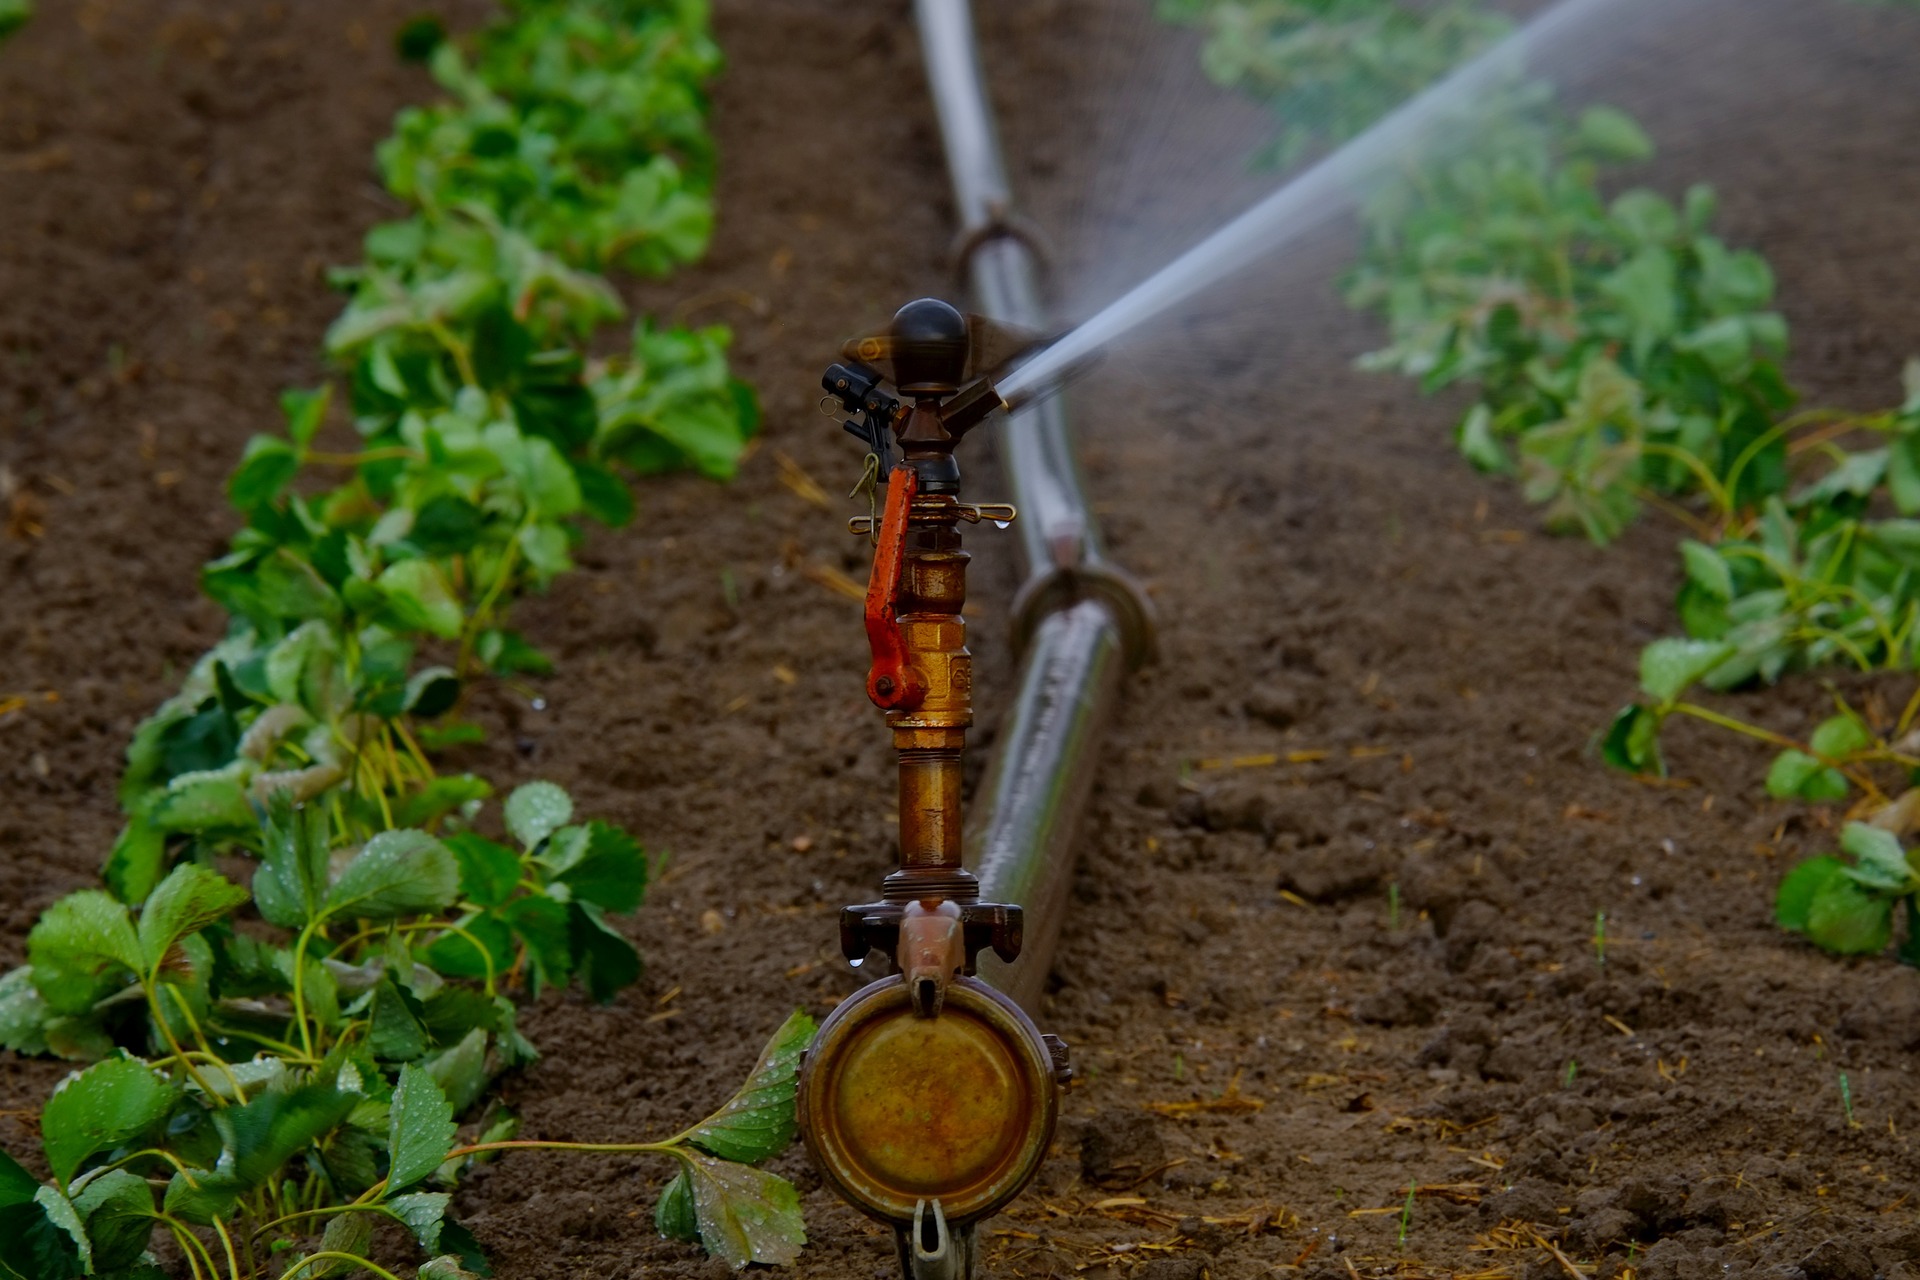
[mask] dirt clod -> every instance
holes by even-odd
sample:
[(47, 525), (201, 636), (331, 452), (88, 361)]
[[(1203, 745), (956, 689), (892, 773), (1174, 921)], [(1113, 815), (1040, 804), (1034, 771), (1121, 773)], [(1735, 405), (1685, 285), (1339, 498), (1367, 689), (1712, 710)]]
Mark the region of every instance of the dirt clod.
[(1827, 1239), (1799, 1261), (1799, 1265), (1807, 1280), (1875, 1280), (1875, 1268), (1871, 1257), (1857, 1245), (1837, 1239)]

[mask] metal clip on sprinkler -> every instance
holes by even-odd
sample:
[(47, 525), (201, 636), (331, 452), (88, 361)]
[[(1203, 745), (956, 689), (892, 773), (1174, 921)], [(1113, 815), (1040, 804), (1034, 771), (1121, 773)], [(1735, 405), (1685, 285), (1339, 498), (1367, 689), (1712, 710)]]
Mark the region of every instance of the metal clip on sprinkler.
[[(968, 554), (961, 548), (960, 522), (1010, 521), (1012, 507), (962, 504), (955, 448), (967, 431), (1003, 404), (988, 377), (966, 382), (970, 353), (978, 356), (994, 333), (940, 301), (925, 298), (900, 309), (887, 332), (855, 340), (822, 381), (831, 398), (864, 421), (845, 423), (879, 461), (887, 490), (864, 608), (872, 661), (866, 688), (893, 731), (899, 778), (899, 867), (885, 878), (880, 902), (845, 907), (840, 922), (842, 952), (857, 966), (874, 950), (891, 957), (896, 971), (842, 1001), (821, 1028), (800, 1072), (800, 1129), (823, 1176), (856, 1208), (894, 1227), (903, 1271), (917, 1280), (958, 1280), (972, 1271), (974, 1225), (1013, 1199), (1037, 1171), (1055, 1127), (1058, 1088), (1068, 1077), (1064, 1043), (1040, 1034), (1018, 1004), (973, 976), (983, 949), (1010, 963), (1022, 948), (1021, 909), (979, 900), (977, 877), (962, 865), (961, 764), (971, 713), (971, 662), (962, 615)], [(912, 401), (908, 408), (877, 390), (884, 379)], [(871, 519), (857, 518), (854, 532), (872, 533)]]

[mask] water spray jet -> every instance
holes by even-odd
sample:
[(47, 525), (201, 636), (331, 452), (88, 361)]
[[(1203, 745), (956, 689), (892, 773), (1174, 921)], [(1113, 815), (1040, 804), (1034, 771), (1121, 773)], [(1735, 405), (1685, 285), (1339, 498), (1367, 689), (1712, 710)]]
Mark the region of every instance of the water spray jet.
[(1624, 9), (1659, 7), (1663, 16), (1699, 0), (1561, 0), (1303, 171), (1008, 373), (998, 384), (998, 393), (1011, 408), (1026, 404), (1087, 366), (1091, 359), (1134, 330), (1310, 232), (1331, 216), (1352, 207), (1383, 179), (1472, 136), (1475, 110), (1541, 52), (1570, 47), (1621, 24)]

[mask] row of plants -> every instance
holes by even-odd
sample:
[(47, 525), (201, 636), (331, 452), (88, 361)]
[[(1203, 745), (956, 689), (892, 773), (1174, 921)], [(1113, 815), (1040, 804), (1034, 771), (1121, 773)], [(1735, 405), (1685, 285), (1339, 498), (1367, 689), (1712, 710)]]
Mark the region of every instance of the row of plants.
[(710, 1119), (660, 1143), (582, 1144), (522, 1141), (493, 1085), (538, 1052), (518, 1030), (516, 998), (572, 985), (603, 1002), (640, 977), (642, 958), (615, 921), (641, 904), (651, 867), (642, 845), (616, 825), (577, 819), (568, 793), (548, 781), (519, 785), (496, 807), (494, 783), (453, 763), (485, 732), (465, 711), (477, 684), (550, 673), (552, 662), (510, 625), (514, 602), (566, 572), (590, 522), (617, 527), (634, 516), (631, 477), (681, 467), (727, 478), (758, 421), (752, 393), (727, 372), (725, 329), (661, 328), (642, 318), (618, 355), (590, 356), (589, 338), (626, 311), (604, 270), (660, 275), (703, 254), (711, 227), (713, 160), (703, 87), (720, 63), (701, 0), (509, 0), (501, 20), (458, 42), (427, 21), (402, 32), (403, 50), (428, 60), (445, 99), (401, 114), (377, 158), (382, 179), (407, 213), (369, 232), (364, 263), (334, 275), (351, 300), (326, 337), (335, 382), (283, 396), (285, 429), (251, 439), (226, 491), (245, 523), (200, 583), (231, 617), (227, 633), (133, 737), (119, 794), (128, 822), (105, 862), (105, 885), (59, 899), (30, 932), (26, 965), (0, 978), (0, 1046), (94, 1062), (63, 1081), (40, 1114), (49, 1183), (0, 1156), (0, 1275), (157, 1277), (155, 1239), (194, 1277), (394, 1275), (368, 1257), (379, 1220), (404, 1224), (428, 1259), (420, 1276), (490, 1275), (477, 1242), (447, 1211), (462, 1171), (504, 1149), (540, 1147), (663, 1155), (680, 1166), (657, 1205), (657, 1223), (733, 1264), (790, 1261), (804, 1238), (793, 1187), (755, 1166), (790, 1143), (796, 1061), (813, 1028), (800, 1014), (779, 1031), (744, 1089)]
[[(1910, 786), (1920, 774), (1920, 693), (1895, 715), (1871, 698), (1857, 705), (1835, 694), (1834, 712), (1801, 737), (1779, 733), (1705, 704), (1698, 695), (1774, 683), (1788, 674), (1839, 667), (1871, 673), (1911, 672), (1920, 658), (1920, 360), (1908, 366), (1899, 404), (1873, 413), (1807, 408), (1783, 372), (1789, 327), (1773, 306), (1775, 275), (1761, 254), (1731, 247), (1714, 233), (1715, 193), (1695, 185), (1677, 201), (1642, 186), (1618, 190), (1620, 169), (1652, 158), (1654, 147), (1639, 123), (1615, 107), (1564, 108), (1549, 85), (1516, 78), (1475, 107), (1471, 136), (1409, 163), (1365, 202), (1363, 255), (1345, 284), (1349, 301), (1385, 316), (1391, 341), (1362, 364), (1416, 378), (1425, 390), (1466, 387), (1473, 400), (1456, 430), (1460, 450), (1477, 468), (1514, 477), (1551, 528), (1607, 543), (1650, 506), (1685, 529), (1677, 610), (1683, 634), (1654, 642), (1641, 654), (1641, 699), (1623, 710), (1599, 738), (1606, 763), (1641, 774), (1665, 775), (1662, 729), (1679, 715), (1764, 743), (1772, 752), (1765, 788), (1775, 797), (1853, 804), (1896, 837), (1914, 823)], [(1343, 140), (1510, 27), (1478, 0), (1163, 0), (1166, 16), (1207, 26), (1206, 65), (1215, 79), (1269, 100), (1284, 120), (1275, 155), (1284, 161)], [(1833, 951), (1882, 951), (1897, 900), (1890, 867), (1860, 860), (1858, 834), (1844, 846), (1852, 860), (1818, 859), (1790, 877), (1780, 899), (1780, 921)]]

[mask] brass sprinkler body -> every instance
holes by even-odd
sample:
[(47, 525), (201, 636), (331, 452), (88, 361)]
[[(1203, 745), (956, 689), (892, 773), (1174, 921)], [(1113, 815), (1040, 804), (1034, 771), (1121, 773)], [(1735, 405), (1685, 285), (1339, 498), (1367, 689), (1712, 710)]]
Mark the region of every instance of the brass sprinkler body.
[[(892, 959), (895, 971), (844, 1000), (825, 1021), (803, 1066), (799, 1089), (800, 1128), (823, 1176), (854, 1206), (895, 1228), (903, 1270), (920, 1280), (964, 1275), (971, 1269), (973, 1224), (1012, 1200), (1036, 1172), (1050, 1141), (1066, 1070), (1064, 1044), (1040, 1034), (1017, 1004), (972, 976), (982, 948), (1013, 962), (1021, 947), (1021, 909), (980, 900), (978, 879), (962, 865), (962, 763), (971, 716), (972, 672), (964, 618), (967, 562), (959, 526), (988, 519), (1004, 525), (1016, 515), (1010, 506), (962, 503), (955, 446), (1002, 401), (985, 377), (966, 384), (970, 353), (982, 345), (980, 328), (943, 301), (924, 299), (901, 308), (886, 331), (853, 341), (822, 381), (831, 399), (865, 419), (844, 425), (870, 446), (869, 468), (885, 478), (884, 515), (854, 519), (851, 528), (876, 539), (864, 614), (871, 655), (867, 695), (885, 713), (898, 758), (898, 867), (884, 879), (880, 901), (845, 907), (839, 920), (843, 954), (857, 966), (876, 950)], [(904, 406), (878, 389), (890, 380), (912, 404)]]

